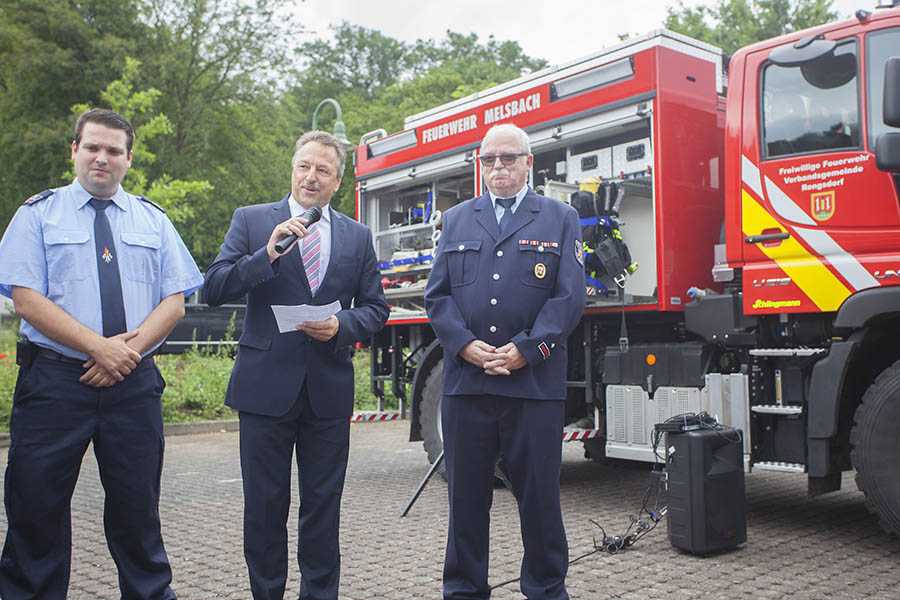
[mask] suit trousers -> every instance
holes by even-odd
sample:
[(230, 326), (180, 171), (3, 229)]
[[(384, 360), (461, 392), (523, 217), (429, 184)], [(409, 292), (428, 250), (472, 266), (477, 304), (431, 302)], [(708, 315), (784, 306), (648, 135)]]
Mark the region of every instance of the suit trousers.
[(449, 486), (449, 528), (444, 570), (443, 599), (448, 600), (489, 599), (488, 570), (490, 509), (492, 504), (495, 462), (500, 458), (518, 504), (524, 550), (521, 566), (521, 591), (530, 600), (568, 600), (565, 584), (568, 562), (568, 547), (561, 513), (559, 480), (562, 448), (561, 439), (564, 417), (564, 403), (560, 401), (524, 399), (489, 395), (444, 395), (441, 408), (444, 450)]
[(300, 500), (297, 556), (301, 577), (300, 600), (337, 600), (340, 574), (339, 523), (341, 501), (349, 450), (349, 421), (347, 417), (322, 419), (313, 414), (305, 385), (296, 402), (286, 415), (277, 418), (240, 411), (240, 448), (244, 495), (244, 550), (254, 600), (281, 600), (284, 595), (287, 573), (287, 520), (291, 502), (291, 480), (292, 460), (295, 453), (298, 467)]
[(164, 382), (152, 359), (145, 359), (121, 382), (107, 388), (93, 388), (78, 381), (84, 370), (80, 364), (38, 356), (30, 366), (21, 368), (16, 388), (11, 423), (11, 443), (5, 479), (5, 505), (9, 524), (0, 565), (0, 596), (5, 600), (61, 600), (67, 597), (71, 556), (71, 500), (86, 449), (92, 441), (105, 494), (104, 525), (108, 547), (117, 567), (122, 600), (171, 600), (176, 596), (169, 586), (172, 576), (162, 539), (158, 508), (164, 445), (161, 404)]

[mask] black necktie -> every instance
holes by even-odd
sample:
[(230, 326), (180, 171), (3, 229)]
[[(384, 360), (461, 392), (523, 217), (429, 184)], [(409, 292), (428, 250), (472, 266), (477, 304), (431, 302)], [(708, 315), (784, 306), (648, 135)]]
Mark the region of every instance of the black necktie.
[(121, 281), (115, 245), (109, 221), (105, 211), (112, 202), (91, 198), (90, 203), (95, 210), (94, 229), (94, 234), (97, 257), (101, 303), (103, 334), (105, 338), (124, 333), (127, 329)]
[(515, 196), (510, 198), (496, 198), (497, 203), (504, 208), (504, 211), (499, 222), (499, 229), (502, 235), (508, 225), (512, 217), (512, 207), (516, 200)]

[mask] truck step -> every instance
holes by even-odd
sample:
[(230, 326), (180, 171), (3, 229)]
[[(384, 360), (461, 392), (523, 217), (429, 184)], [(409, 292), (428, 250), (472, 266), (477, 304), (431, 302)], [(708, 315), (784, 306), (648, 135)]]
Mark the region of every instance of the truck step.
[(803, 413), (803, 409), (802, 406), (792, 405), (757, 405), (755, 406), (751, 406), (751, 411), (755, 413), (765, 414), (786, 415), (798, 415)]
[(751, 356), (774, 357), (807, 357), (826, 353), (828, 349), (822, 348), (761, 348), (759, 349), (752, 349), (748, 352)]
[(780, 472), (803, 473), (807, 470), (805, 464), (774, 461), (760, 461), (753, 463), (752, 468), (754, 470), (775, 471)]

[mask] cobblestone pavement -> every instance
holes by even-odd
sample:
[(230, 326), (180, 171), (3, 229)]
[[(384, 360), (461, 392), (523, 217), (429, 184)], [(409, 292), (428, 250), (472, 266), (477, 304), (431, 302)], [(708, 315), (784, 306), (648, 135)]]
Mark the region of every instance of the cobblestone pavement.
[[(594, 554), (571, 566), (567, 584), (573, 599), (724, 598), (897, 598), (900, 587), (900, 542), (881, 533), (848, 475), (840, 492), (809, 501), (805, 496), (805, 479), (788, 474), (758, 473), (748, 476), (748, 543), (739, 550), (701, 559), (676, 551), (668, 543), (663, 525), (631, 549), (616, 555)], [(353, 424), (351, 456), (344, 499), (342, 533), (343, 565), (341, 599), (440, 599), (440, 578), (446, 529), (446, 485), (435, 477), (405, 520), (398, 516), (427, 469), (420, 444), (407, 442), (407, 423)], [(161, 509), (166, 544), (173, 565), (175, 589), (183, 600), (250, 597), (241, 545), (242, 500), (237, 433), (168, 437)], [(619, 533), (639, 506), (648, 478), (646, 470), (610, 467), (583, 460), (580, 444), (567, 444), (562, 473), (562, 499), (572, 558), (592, 550), (593, 519)], [(74, 546), (70, 599), (117, 599), (116, 574), (102, 535), (102, 492), (93, 455), (88, 451), (73, 502)], [(521, 552), (518, 517), (511, 493), (497, 489), (492, 516), (491, 582), (500, 582), (517, 577)], [(517, 583), (495, 590), (494, 599), (521, 599)], [(296, 564), (292, 561), (287, 598), (297, 598), (298, 582)], [(291, 523), (291, 549), (296, 545), (296, 498)], [(5, 534), (5, 516), (0, 516), (0, 535)]]

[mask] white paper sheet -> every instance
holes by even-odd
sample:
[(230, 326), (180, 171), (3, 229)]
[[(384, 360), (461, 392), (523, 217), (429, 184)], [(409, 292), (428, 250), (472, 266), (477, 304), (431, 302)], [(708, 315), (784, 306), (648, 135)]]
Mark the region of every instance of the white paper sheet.
[(280, 333), (285, 333), (295, 331), (297, 326), (301, 323), (309, 321), (319, 321), (324, 320), (335, 314), (341, 310), (341, 302), (337, 300), (329, 304), (321, 306), (305, 305), (271, 305)]

